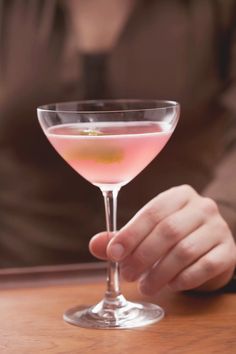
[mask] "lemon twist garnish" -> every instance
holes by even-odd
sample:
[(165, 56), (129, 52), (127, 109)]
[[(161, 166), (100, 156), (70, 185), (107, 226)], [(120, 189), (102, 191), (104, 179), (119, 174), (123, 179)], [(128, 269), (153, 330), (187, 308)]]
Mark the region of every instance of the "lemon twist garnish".
[(86, 147), (73, 149), (69, 151), (64, 155), (64, 158), (70, 160), (89, 160), (94, 161), (98, 163), (102, 163), (109, 164), (120, 162), (123, 158), (123, 152), (119, 147), (106, 145), (99, 146), (95, 144), (90, 144), (92, 145), (87, 145)]
[(79, 135), (92, 136), (97, 136), (104, 135), (104, 133), (100, 131), (92, 129), (84, 129), (86, 130), (81, 130), (79, 131)]

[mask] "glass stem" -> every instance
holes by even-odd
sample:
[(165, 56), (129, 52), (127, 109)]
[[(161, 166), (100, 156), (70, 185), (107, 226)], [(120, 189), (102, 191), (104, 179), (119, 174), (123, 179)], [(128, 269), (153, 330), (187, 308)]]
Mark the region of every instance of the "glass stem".
[[(117, 230), (117, 199), (119, 188), (115, 188), (115, 189), (107, 191), (102, 189), (102, 191), (104, 198), (105, 207), (106, 223), (106, 227), (109, 241)], [(104, 300), (107, 304), (114, 305), (120, 302), (120, 294), (119, 275), (119, 267), (118, 262), (108, 261), (107, 274), (107, 287)]]

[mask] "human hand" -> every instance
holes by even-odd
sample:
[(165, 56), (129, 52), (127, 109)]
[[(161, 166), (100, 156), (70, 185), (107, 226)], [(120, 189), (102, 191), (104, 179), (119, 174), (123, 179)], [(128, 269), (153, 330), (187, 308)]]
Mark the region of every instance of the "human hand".
[(122, 277), (128, 281), (139, 280), (139, 287), (141, 292), (147, 295), (153, 295), (163, 287), (167, 285), (174, 290), (179, 291), (194, 289), (205, 290), (213, 290), (221, 287), (227, 283), (232, 276), (236, 263), (236, 245), (229, 228), (219, 212), (216, 204), (213, 200), (200, 196), (191, 186), (183, 185), (168, 190), (160, 194), (147, 204), (109, 241), (106, 233), (101, 233), (93, 237), (90, 242), (90, 251), (97, 257), (101, 259), (109, 259), (119, 262)]

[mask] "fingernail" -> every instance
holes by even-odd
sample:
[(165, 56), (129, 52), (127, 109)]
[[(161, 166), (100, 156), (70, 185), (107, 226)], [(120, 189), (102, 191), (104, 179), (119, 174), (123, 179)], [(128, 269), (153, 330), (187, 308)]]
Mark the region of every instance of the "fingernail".
[(148, 286), (148, 285), (145, 281), (141, 281), (139, 285), (139, 289), (142, 294), (145, 295), (151, 295), (152, 293), (150, 286)]
[(149, 278), (149, 280), (144, 277), (139, 283), (139, 291), (144, 295), (148, 296), (152, 296), (156, 294), (160, 291), (160, 287), (155, 283), (154, 284), (152, 280), (151, 282)]
[(109, 249), (109, 253), (112, 259), (116, 261), (119, 261), (122, 257), (123, 256), (125, 251), (124, 247), (120, 244), (113, 244), (115, 245), (111, 245)]

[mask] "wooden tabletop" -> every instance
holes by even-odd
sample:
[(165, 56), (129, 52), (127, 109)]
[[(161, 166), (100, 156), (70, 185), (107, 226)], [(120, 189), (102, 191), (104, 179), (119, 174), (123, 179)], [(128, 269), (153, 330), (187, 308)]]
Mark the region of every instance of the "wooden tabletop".
[(108, 354), (133, 353), (137, 354), (158, 353), (177, 353), (200, 354), (219, 353), (223, 354), (236, 352), (236, 294), (230, 294), (203, 296), (198, 295), (174, 294), (167, 290), (163, 290), (157, 297), (145, 299), (138, 293), (135, 284), (122, 284), (123, 293), (130, 301), (147, 300), (159, 304), (165, 309), (166, 315), (161, 322), (141, 328), (130, 330), (99, 330), (85, 329), (70, 325), (63, 321), (62, 315), (65, 310), (76, 305), (94, 304), (102, 298), (105, 288), (104, 265), (93, 265), (71, 266), (28, 269), (19, 270), (15, 269), (0, 271), (0, 354), (55, 354)]

